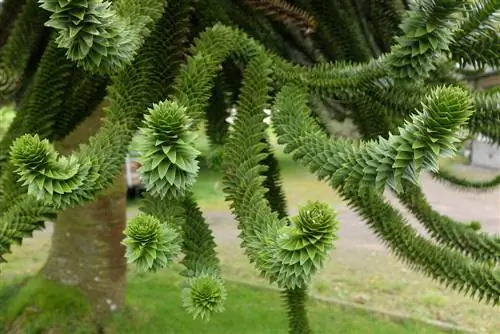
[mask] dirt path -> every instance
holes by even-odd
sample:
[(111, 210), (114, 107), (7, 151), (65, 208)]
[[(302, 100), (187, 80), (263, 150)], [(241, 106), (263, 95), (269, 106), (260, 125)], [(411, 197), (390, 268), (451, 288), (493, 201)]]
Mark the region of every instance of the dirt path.
[[(413, 316), (443, 321), (471, 328), (478, 333), (497, 333), (500, 326), (498, 311), (489, 306), (480, 304), (427, 278), (421, 273), (411, 271), (406, 265), (390, 254), (387, 249), (359, 217), (345, 206), (340, 206), (336, 208), (339, 213), (340, 227), (339, 240), (335, 241), (336, 249), (330, 254), (330, 259), (316, 276), (310, 287), (310, 291), (315, 294), (362, 304), (372, 307), (409, 314)], [(429, 175), (424, 175), (421, 180), (425, 192), (434, 208), (441, 213), (465, 222), (476, 220), (480, 221), (485, 232), (500, 235), (500, 188), (488, 193), (460, 192), (436, 182)], [(236, 223), (228, 212), (206, 212), (205, 214), (214, 232), (224, 274), (243, 281), (265, 283), (243, 253), (237, 235)], [(52, 231), (52, 224), (48, 224), (44, 231), (36, 232), (35, 238), (27, 238), (21, 248), (14, 251), (14, 257), (8, 264), (10, 272), (30, 274), (43, 263), (50, 244), (50, 235)], [(423, 229), (411, 218), (410, 222), (419, 232)], [(130, 210), (129, 217), (138, 212)], [(483, 177), (487, 172), (480, 172)]]
[[(483, 231), (494, 234), (500, 234), (500, 189), (485, 193), (460, 192), (435, 181), (428, 175), (423, 175), (422, 184), (429, 201), (437, 211), (450, 217), (467, 223), (476, 219), (482, 223)], [(337, 246), (338, 250), (355, 248), (381, 251), (386, 249), (373, 233), (355, 212), (343, 206), (336, 208), (339, 213), (340, 228)], [(206, 218), (211, 224), (218, 241), (222, 243), (240, 243), (237, 239), (237, 232), (233, 218), (226, 212), (211, 212), (206, 214)], [(419, 232), (424, 232), (423, 227), (408, 213), (409, 221)], [(388, 197), (398, 208), (402, 208), (393, 195)]]
[[(394, 256), (390, 252), (359, 217), (346, 206), (336, 208), (339, 213), (340, 227), (339, 238), (335, 243), (336, 249), (332, 251), (328, 261), (322, 270), (318, 272), (310, 286), (310, 291), (315, 294), (409, 315), (416, 317), (442, 321), (470, 329), (478, 333), (498, 333), (500, 322), (497, 310), (485, 304), (481, 304), (426, 277), (423, 273), (414, 271)], [(423, 175), (421, 181), (425, 194), (435, 210), (465, 223), (475, 220), (480, 221), (484, 232), (500, 235), (500, 188), (486, 193), (458, 191), (446, 185), (437, 182), (428, 175)], [(259, 276), (256, 269), (250, 264), (241, 249), (235, 222), (227, 212), (211, 212), (204, 214), (212, 227), (216, 240), (223, 270), (227, 275), (246, 281), (265, 283)], [(420, 233), (424, 232), (423, 227), (408, 213), (409, 222)], [(392, 195), (387, 197), (397, 208), (403, 208)]]

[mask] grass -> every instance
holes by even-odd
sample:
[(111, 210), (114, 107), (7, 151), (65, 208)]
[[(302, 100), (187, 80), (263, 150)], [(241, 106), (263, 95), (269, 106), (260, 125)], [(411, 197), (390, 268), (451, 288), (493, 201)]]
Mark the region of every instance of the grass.
[[(277, 144), (277, 140), (274, 134), (270, 131), (270, 140), (275, 149), (275, 154), (279, 162), (282, 175), (283, 187), (289, 208), (295, 208), (303, 204), (308, 200), (320, 200), (333, 205), (338, 204), (342, 202), (341, 198), (324, 182), (320, 181), (310, 172), (293, 161), (290, 155), (284, 154), (282, 146)], [(194, 195), (202, 209), (209, 212), (220, 211), (229, 211), (229, 205), (224, 199), (223, 185), (220, 172), (214, 171), (207, 168), (206, 164), (201, 163), (200, 173), (197, 181), (193, 188)], [(209, 151), (209, 145), (205, 136), (200, 132), (197, 148), (206, 156)], [(137, 203), (132, 202), (130, 208), (137, 211)]]
[[(419, 273), (410, 270), (393, 256), (385, 253), (379, 252), (362, 251), (353, 249), (338, 249), (333, 251), (330, 260), (314, 279), (308, 291), (313, 294), (366, 306), (410, 315), (414, 317), (436, 320), (472, 329), (477, 333), (498, 333), (500, 321), (498, 317), (498, 307), (487, 306), (444, 287)], [(240, 250), (236, 242), (230, 245), (219, 242), (219, 256), (223, 265), (222, 269), (225, 276), (238, 280), (251, 283), (266, 284)]]
[[(331, 259), (324, 268), (315, 278), (310, 288), (311, 293), (388, 310), (406, 313), (413, 316), (439, 320), (471, 328), (478, 333), (497, 333), (500, 326), (500, 320), (497, 309), (477, 303), (434, 282), (419, 273), (412, 272), (392, 255), (387, 254), (386, 250), (375, 245), (366, 245), (365, 249), (355, 249), (347, 247), (338, 247), (332, 254)], [(226, 278), (256, 283), (265, 284), (240, 249), (234, 223), (227, 214), (228, 207), (223, 195), (220, 174), (203, 167), (194, 191), (204, 212), (209, 215), (213, 213), (220, 214), (220, 218), (212, 227), (216, 236), (219, 256), (223, 265), (223, 273)], [(289, 207), (293, 209), (308, 199), (318, 199), (335, 206), (342, 206), (342, 200), (325, 183), (317, 181), (314, 176), (296, 164), (277, 147), (277, 156), (281, 164), (285, 190)], [(8, 256), (9, 263), (0, 268), (0, 281), (10, 278), (34, 273), (43, 263), (50, 245), (49, 233), (41, 232), (33, 238), (26, 239), (21, 248), (15, 247), (12, 255)], [(160, 294), (152, 290), (142, 292), (160, 296), (161, 301), (174, 301), (163, 307), (178, 307), (178, 291), (174, 289), (172, 300), (166, 292)], [(134, 277), (131, 281), (130, 300), (135, 304), (134, 298), (148, 301), (147, 297), (136, 297), (135, 282), (145, 280), (154, 286), (155, 279), (148, 277)], [(485, 175), (461, 168), (456, 168), (463, 171), (463, 176), (473, 177)], [(455, 170), (457, 160), (443, 161), (443, 166)], [(207, 152), (206, 142), (200, 141), (200, 150)], [(138, 210), (136, 204), (131, 204), (131, 215)], [(230, 296), (239, 296), (237, 287), (235, 291), (230, 290)], [(326, 311), (322, 313), (314, 308), (313, 318), (316, 312), (327, 318)], [(138, 324), (147, 321), (142, 319), (146, 315), (142, 315), (136, 320)], [(368, 330), (360, 330), (356, 333), (378, 333)], [(334, 309), (328, 310), (335, 317), (339, 316)], [(284, 316), (282, 311), (270, 320)], [(239, 315), (243, 322), (249, 315)], [(343, 322), (350, 322), (347, 318), (340, 316)], [(166, 329), (176, 324), (164, 324)], [(327, 308), (318, 303), (317, 308)], [(332, 330), (326, 329), (321, 333), (328, 333)], [(179, 319), (184, 319), (181, 314), (179, 309)], [(412, 333), (426, 333), (422, 330)], [(238, 334), (246, 331), (236, 330)], [(174, 309), (168, 309), (176, 314)], [(270, 308), (269, 313), (275, 312)]]
[[(181, 306), (180, 295), (180, 276), (171, 271), (165, 271), (153, 274), (131, 274), (128, 287), (128, 309), (115, 317), (105, 329), (106, 334), (146, 333), (153, 334), (191, 334), (234, 333), (243, 334), (248, 333), (271, 334), (287, 332), (286, 315), (280, 295), (276, 292), (227, 282), (228, 296), (225, 312), (216, 315), (208, 322), (192, 319)], [(326, 333), (401, 334), (420, 333), (436, 334), (444, 332), (432, 327), (410, 321), (395, 323), (363, 311), (343, 309), (339, 307), (310, 299), (308, 310), (314, 333)], [(92, 328), (72, 328), (73, 332), (85, 333), (91, 332)], [(35, 323), (30, 324), (34, 332), (43, 327), (38, 320), (38, 328)], [(5, 296), (5, 290), (0, 287), (0, 296)], [(32, 287), (36, 288), (38, 283), (36, 279)]]
[[(18, 284), (8, 285), (3, 288), (0, 284), (0, 307), (3, 311), (0, 314), (0, 326), (5, 329), (9, 328), (9, 332), (20, 333), (41, 333), (49, 329), (61, 333), (88, 334), (94, 333), (93, 328), (88, 326), (81, 326), (82, 323), (91, 324), (90, 317), (92, 309), (82, 294), (77, 290), (69, 287), (65, 287), (40, 277), (35, 277), (21, 282)], [(22, 285), (23, 289), (19, 289)]]
[[(206, 334), (217, 333), (259, 333), (263, 334), (286, 333), (286, 317), (281, 299), (278, 293), (231, 283), (227, 285), (229, 295), (225, 312), (213, 317), (209, 323), (202, 323), (193, 320), (180, 306), (178, 283), (174, 277), (161, 273), (154, 275), (146, 275), (142, 277), (134, 277), (129, 284), (129, 301), (135, 308), (134, 314), (138, 311), (143, 315), (135, 319), (133, 327), (123, 327), (117, 324), (115, 333), (202, 333)], [(312, 300), (309, 304), (309, 311), (313, 328), (315, 333), (332, 333), (335, 327), (335, 333), (382, 333), (386, 334), (421, 333), (443, 333), (435, 329), (412, 322), (396, 324), (360, 311), (346, 311), (334, 306)]]
[[(333, 205), (340, 203), (341, 199), (326, 183), (318, 181), (315, 176), (310, 173), (306, 170), (297, 166), (290, 158), (278, 154), (278, 156), (282, 170), (283, 186), (289, 208), (294, 208), (305, 203), (306, 199), (311, 200), (319, 200), (324, 201)], [(204, 211), (229, 211), (228, 203), (224, 199), (223, 186), (220, 173), (206, 169), (202, 169), (198, 180), (193, 189), (194, 194), (197, 199), (200, 206)]]

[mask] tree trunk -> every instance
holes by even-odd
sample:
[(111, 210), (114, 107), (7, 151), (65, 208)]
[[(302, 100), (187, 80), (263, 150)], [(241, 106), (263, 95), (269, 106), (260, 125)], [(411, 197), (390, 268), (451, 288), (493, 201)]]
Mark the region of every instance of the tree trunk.
[[(55, 222), (51, 248), (47, 262), (40, 272), (42, 277), (66, 286), (78, 288), (89, 301), (99, 323), (114, 311), (120, 309), (125, 300), (126, 278), (126, 261), (124, 256), (125, 248), (119, 243), (122, 239), (126, 221), (126, 188), (123, 172), (117, 176), (113, 185), (93, 202), (61, 212)], [(103, 106), (101, 106), (61, 142), (56, 145), (61, 153), (67, 154), (98, 131), (103, 113)]]

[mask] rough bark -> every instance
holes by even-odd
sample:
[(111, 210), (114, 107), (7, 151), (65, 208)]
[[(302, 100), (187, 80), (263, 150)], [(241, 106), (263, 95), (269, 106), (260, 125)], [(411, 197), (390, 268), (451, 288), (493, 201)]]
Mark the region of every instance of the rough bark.
[[(126, 261), (124, 255), (125, 249), (120, 243), (123, 237), (123, 232), (126, 221), (126, 187), (123, 173), (119, 173), (113, 185), (93, 202), (61, 212), (55, 222), (51, 248), (48, 259), (40, 274), (45, 278), (55, 281), (65, 286), (70, 286), (78, 288), (90, 302), (98, 321), (102, 320), (116, 310), (120, 309), (124, 302), (126, 282)], [(98, 131), (103, 114), (101, 106), (58, 145), (59, 152), (68, 153), (87, 140), (90, 136)]]

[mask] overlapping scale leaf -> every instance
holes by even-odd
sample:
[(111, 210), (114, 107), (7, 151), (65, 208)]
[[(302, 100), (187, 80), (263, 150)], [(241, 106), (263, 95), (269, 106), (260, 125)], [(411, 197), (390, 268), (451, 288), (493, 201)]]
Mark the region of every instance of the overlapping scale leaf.
[[(333, 177), (331, 183), (354, 208), (361, 213), (367, 223), (382, 240), (408, 265), (423, 272), (439, 282), (491, 304), (498, 305), (500, 300), (500, 278), (498, 269), (489, 264), (475, 263), (468, 257), (442, 245), (436, 245), (423, 237), (379, 194), (369, 187), (359, 188), (345, 186), (345, 179)], [(294, 158), (311, 169), (315, 174), (323, 165), (330, 165), (330, 169), (341, 169), (355, 161), (350, 159), (352, 152), (358, 150), (351, 146), (348, 141), (328, 139), (318, 127), (308, 122), (310, 111), (307, 107), (307, 96), (302, 88), (289, 86), (277, 95), (273, 116), (275, 128), (279, 138), (278, 142), (287, 145), (289, 151), (294, 151)], [(471, 113), (464, 95), (458, 88), (439, 89), (440, 93), (434, 92), (431, 96), (450, 100), (451, 111), (445, 112), (441, 120), (451, 128), (460, 126), (466, 115)], [(430, 143), (439, 145), (443, 142), (453, 141), (454, 134), (449, 134), (450, 140), (442, 138)], [(464, 101), (464, 110), (455, 110), (455, 108)], [(420, 124), (415, 128), (419, 130), (427, 130)], [(431, 132), (434, 136), (438, 128), (437, 124)], [(390, 150), (391, 146), (384, 146), (382, 150)], [(438, 105), (440, 101), (434, 101), (431, 105)], [(436, 156), (431, 149), (430, 156)], [(453, 120), (452, 115), (456, 116), (458, 120)], [(452, 96), (457, 97), (454, 104)], [(287, 122), (295, 118), (296, 122)], [(447, 108), (438, 107), (442, 111)]]
[(128, 263), (135, 263), (138, 269), (142, 271), (156, 271), (165, 267), (172, 263), (175, 258), (179, 253), (181, 248), (180, 244), (181, 238), (178, 232), (167, 224), (162, 223), (152, 215), (140, 214), (129, 222), (124, 232), (126, 237), (121, 243), (126, 246), (126, 256)]
[[(14, 7), (20, 6), (19, 11), (14, 8), (12, 4), (5, 8), (1, 8), (2, 17), (0, 20), (11, 21), (10, 23), (1, 21), (2, 25), (0, 29), (2, 37), (6, 37), (6, 33), (8, 30), (8, 37), (1, 42), (0, 63), (0, 100), (5, 99), (9, 102), (15, 92), (22, 87), (22, 81), (28, 79), (25, 77), (27, 69), (29, 72), (29, 63), (37, 49), (40, 48), (44, 33), (43, 25), (48, 17), (47, 12), (39, 8), (36, 1), (16, 1), (20, 5), (14, 5)], [(5, 1), (0, 6), (5, 7)]]
[(223, 305), (227, 295), (226, 290), (222, 281), (219, 277), (213, 276), (207, 273), (203, 273), (187, 280), (187, 287), (183, 289), (183, 305), (188, 313), (192, 314), (195, 319), (199, 318), (207, 320), (210, 318), (210, 315), (216, 312), (221, 312), (225, 309)]
[[(30, 197), (16, 205), (10, 206), (7, 210), (3, 211), (0, 217), (0, 225), (2, 233), (0, 233), (0, 263), (6, 262), (6, 258), (2, 257), (6, 254), (11, 253), (11, 245), (14, 243), (21, 245), (24, 238), (32, 236), (34, 231), (43, 229), (45, 226), (45, 221), (55, 219), (57, 211), (41, 203)], [(27, 195), (22, 195), (23, 197), (27, 197)]]
[[(10, 163), (2, 176), (2, 186), (0, 190), (1, 206), (10, 205), (9, 212), (4, 209), (0, 223), (0, 257), (8, 246), (26, 233), (15, 232), (18, 226), (16, 220), (35, 226), (41, 220), (53, 220), (56, 211), (80, 204), (93, 199), (97, 193), (107, 188), (116, 178), (117, 174), (123, 167), (123, 161), (130, 140), (137, 126), (138, 120), (151, 101), (152, 90), (148, 78), (159, 71), (150, 58), (151, 52), (158, 47), (150, 41), (139, 53), (133, 64), (113, 77), (113, 83), (107, 91), (110, 104), (106, 111), (106, 117), (98, 134), (90, 138), (88, 145), (82, 145), (69, 161), (80, 160), (79, 173), (72, 178), (62, 169), (58, 169), (62, 164), (56, 164), (47, 173), (62, 173), (71, 178), (64, 180), (55, 179), (57, 183), (70, 182), (69, 187), (63, 187), (63, 191), (70, 191), (64, 195), (54, 194), (48, 198), (50, 203), (35, 201), (39, 206), (50, 209), (50, 216), (40, 217), (38, 207), (33, 204), (35, 198), (27, 194), (20, 195), (11, 191), (15, 183), (10, 181), (17, 180), (17, 173), (11, 173)], [(133, 23), (140, 28), (142, 38), (146, 38), (147, 22), (153, 23), (162, 12), (165, 4), (165, 0), (145, 0), (141, 1), (125, 0), (112, 3), (116, 8), (121, 7), (120, 14), (126, 13), (134, 17)], [(50, 75), (39, 82), (35, 79), (34, 86), (27, 89), (39, 100), (45, 103), (47, 108), (58, 109), (61, 104), (61, 94), (54, 97), (47, 85)], [(71, 75), (71, 67), (67, 63), (54, 62), (60, 73)], [(88, 165), (90, 169), (82, 186), (75, 188), (74, 181), (84, 174)], [(45, 71), (50, 62), (38, 68), (37, 73)], [(38, 117), (47, 118), (46, 113), (38, 112)], [(56, 83), (60, 84), (61, 78), (66, 76), (61, 74), (57, 78)], [(59, 58), (49, 52), (49, 59)], [(164, 35), (164, 31), (154, 32), (158, 35)], [(48, 48), (52, 50), (54, 43), (49, 43)], [(43, 65), (45, 53), (39, 65)], [(37, 170), (28, 169), (29, 174)], [(33, 101), (29, 99), (27, 103), (31, 105)], [(137, 38), (138, 45), (143, 43)], [(64, 93), (64, 89), (55, 90)], [(20, 110), (26, 109), (21, 105)], [(8, 140), (6, 147), (10, 147)], [(33, 131), (40, 130), (35, 127)], [(136, 24), (139, 20), (142, 24)], [(19, 193), (24, 192), (24, 188)]]
[[(451, 157), (457, 150), (456, 143), (461, 142), (457, 131), (464, 125), (473, 112), (471, 99), (467, 92), (457, 87), (438, 87), (431, 91), (423, 102), (421, 111), (411, 116), (411, 121), (406, 121), (404, 127), (399, 128), (399, 135), (390, 134), (388, 139), (381, 138), (377, 141), (372, 141), (360, 144), (359, 149), (344, 157), (344, 161), (335, 179), (337, 183), (345, 181), (345, 186), (352, 187), (373, 187), (382, 192), (387, 184), (398, 193), (403, 191), (402, 180), (407, 179), (416, 183), (421, 170), (438, 170), (438, 156)], [(342, 174), (343, 178), (337, 177)]]
[(2, 97), (11, 94), (15, 91), (16, 87), (18, 84), (18, 78), (14, 70), (4, 64), (0, 63), (0, 92), (2, 95)]
[(401, 30), (405, 33), (396, 38), (397, 44), (392, 48), (388, 60), (391, 73), (396, 77), (407, 79), (422, 79), (427, 77), (430, 71), (436, 69), (436, 64), (441, 59), (445, 57), (445, 52), (449, 52), (449, 46), (453, 39), (453, 32), (459, 27), (460, 17), (457, 13), (463, 11), (463, 6), (468, 0), (453, 1), (443, 0), (424, 0), (412, 5), (412, 10), (407, 12), (407, 16), (403, 21), (401, 25)]
[(154, 105), (149, 114), (145, 116), (144, 126), (140, 131), (138, 139), (138, 147), (141, 154), (139, 161), (141, 165), (139, 170), (145, 184), (147, 191), (162, 198), (166, 196), (180, 197), (194, 184), (199, 168), (196, 158), (201, 153), (194, 148), (195, 134), (189, 130), (190, 121), (185, 112), (185, 108), (180, 106), (177, 102), (168, 100)]
[(141, 209), (149, 213), (162, 220), (166, 220), (170, 226), (178, 231), (183, 257), (180, 263), (185, 266), (185, 270), (179, 274), (186, 276), (186, 282), (187, 290), (183, 291), (184, 304), (196, 317), (200, 316), (199, 313), (203, 311), (203, 318), (208, 318), (210, 312), (217, 312), (222, 310), (223, 300), (221, 300), (217, 307), (211, 308), (202, 305), (200, 312), (199, 308), (194, 309), (192, 305), (192, 299), (205, 298), (198, 292), (194, 291), (190, 288), (193, 283), (193, 279), (199, 276), (209, 276), (208, 281), (217, 281), (217, 284), (223, 284), (220, 274), (220, 264), (216, 252), (216, 245), (209, 225), (205, 220), (201, 211), (191, 193), (179, 199), (175, 199), (171, 197), (167, 197), (162, 200), (147, 193), (142, 201)]
[(28, 194), (33, 196), (42, 201), (58, 207), (65, 207), (79, 202), (82, 196), (76, 192), (88, 181), (96, 178), (91, 168), (91, 162), (87, 159), (79, 159), (76, 155), (64, 156), (59, 156), (47, 139), (42, 140), (36, 135), (23, 135), (14, 141), (10, 153), (11, 160), (19, 177), (18, 182), (22, 182), (22, 186), (28, 186)]
[(410, 210), (434, 239), (440, 243), (465, 254), (479, 262), (487, 262), (500, 263), (500, 237), (482, 232), (476, 232), (482, 228), (480, 222), (474, 221), (467, 224), (457, 221), (446, 215), (442, 215), (433, 209), (431, 205), (427, 200), (425, 195), (422, 189), (416, 185), (405, 182), (404, 187), (405, 191), (398, 195), (399, 200)]
[(184, 257), (181, 262), (186, 267), (186, 271), (183, 273), (187, 276), (195, 276), (201, 273), (209, 273), (216, 276), (220, 275), (220, 263), (216, 251), (216, 245), (210, 225), (206, 221), (201, 210), (193, 197), (191, 192), (179, 202), (184, 210), (184, 214), (185, 220), (182, 225), (183, 239), (183, 249)]
[(115, 72), (124, 64), (130, 62), (134, 52), (131, 34), (124, 22), (111, 7), (111, 2), (99, 0), (38, 0), (42, 8), (53, 13), (45, 25), (56, 29), (59, 33), (56, 40), (59, 46), (66, 49), (68, 58), (81, 64), (86, 70), (100, 72)]
[(474, 261), (457, 251), (428, 241), (409, 225), (404, 217), (378, 194), (368, 189), (359, 195), (346, 193), (342, 195), (351, 199), (350, 203), (361, 216), (365, 218), (368, 224), (381, 239), (392, 249), (396, 256), (412, 268), (420, 271), (429, 277), (470, 297), (497, 307), (500, 303), (500, 272), (492, 261), (489, 265)]
[(281, 227), (278, 231), (276, 242), (277, 249), (275, 255), (278, 263), (281, 262), (279, 267), (272, 268), (271, 271), (276, 271), (270, 275), (276, 275), (278, 284), (283, 287), (291, 289), (299, 287), (305, 287), (312, 277), (323, 265), (328, 256), (328, 252), (333, 248), (333, 242), (337, 238), (338, 222), (336, 219), (336, 213), (327, 205), (316, 201), (314, 202), (309, 202), (303, 207), (299, 209), (299, 214), (291, 220), (293, 225)]
[(151, 24), (162, 15), (165, 5), (165, 0), (122, 1), (111, 4), (111, 1), (97, 0), (38, 0), (42, 8), (52, 13), (46, 25), (57, 30), (59, 34), (56, 40), (59, 47), (67, 49), (67, 57), (77, 62), (86, 70), (98, 73), (114, 73), (123, 68), (124, 65), (130, 64), (146, 36), (150, 31)]
[(498, 69), (500, 65), (500, 59), (499, 55), (500, 51), (499, 35), (500, 19), (499, 11), (500, 7), (500, 2), (497, 0), (477, 0), (468, 2), (464, 18), (459, 29), (455, 31), (454, 40), (450, 47), (452, 54), (452, 59), (460, 64), (462, 68), (472, 65), (474, 67), (483, 69), (487, 66)]

